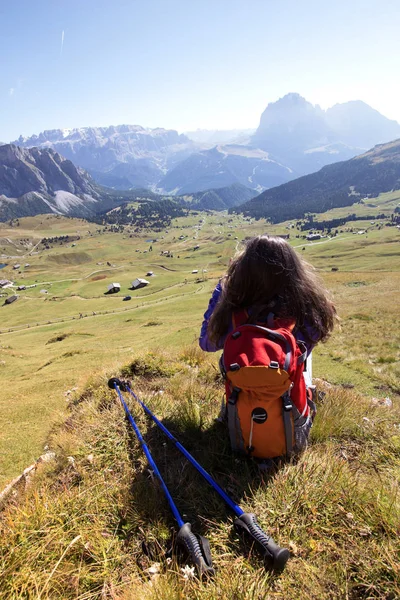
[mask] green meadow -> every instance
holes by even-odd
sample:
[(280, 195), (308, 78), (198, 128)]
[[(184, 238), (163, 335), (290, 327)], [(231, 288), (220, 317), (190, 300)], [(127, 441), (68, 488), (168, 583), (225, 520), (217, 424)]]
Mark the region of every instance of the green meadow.
[[(315, 376), (337, 381), (356, 379), (363, 389), (373, 394), (377, 380), (396, 382), (398, 375), (399, 307), (396, 301), (400, 273), (399, 232), (396, 228), (352, 222), (335, 237), (312, 242), (295, 237), (303, 233), (285, 223), (272, 227), (264, 221), (249, 221), (235, 215), (201, 213), (184, 219), (176, 219), (167, 230), (159, 232), (147, 231), (136, 233), (129, 227), (122, 233), (115, 233), (84, 221), (47, 215), (21, 219), (19, 227), (0, 224), (0, 249), (14, 252), (1, 259), (9, 265), (1, 270), (1, 277), (14, 281), (16, 285), (37, 286), (17, 292), (19, 300), (1, 308), (0, 331), (0, 372), (4, 390), (1, 401), (0, 421), (2, 462), (0, 480), (4, 484), (41, 454), (51, 423), (65, 410), (67, 390), (84, 385), (87, 379), (127, 361), (136, 352), (154, 348), (176, 348), (195, 342), (211, 291), (244, 238), (263, 233), (281, 234), (290, 233), (290, 240), (300, 254), (320, 271), (324, 283), (334, 294), (342, 320), (341, 327), (328, 344), (318, 347), (315, 353)], [(74, 243), (54, 243), (46, 250), (40, 240), (63, 235), (80, 236)], [(138, 277), (145, 278), (149, 270), (153, 272), (147, 287), (134, 291), (129, 289), (133, 280)], [(373, 202), (378, 205), (397, 203), (398, 196), (386, 194)], [(121, 292), (106, 296), (108, 283), (121, 283)], [(346, 230), (357, 225), (368, 230), (365, 235), (355, 235)], [(15, 264), (21, 264), (20, 272), (11, 269)], [(382, 361), (372, 367), (368, 361)], [(132, 300), (122, 301), (125, 295), (130, 295)], [(174, 257), (161, 255), (168, 250)], [(357, 368), (366, 374), (358, 376)]]
[[(400, 399), (400, 272), (399, 229), (377, 222), (353, 220), (338, 228), (338, 235), (309, 243), (289, 222), (275, 225), (220, 213), (201, 213), (174, 220), (166, 230), (137, 232), (128, 226), (120, 234), (84, 221), (51, 216), (21, 219), (19, 225), (0, 224), (1, 277), (29, 287), (20, 291), (2, 290), (3, 298), (17, 292), (18, 301), (0, 308), (0, 428), (1, 488), (48, 448), (56, 454), (53, 462), (39, 466), (34, 482), (24, 495), (9, 504), (0, 518), (0, 598), (197, 599), (226, 598), (238, 600), (275, 599), (394, 599), (400, 596), (399, 548)], [(197, 345), (198, 332), (212, 290), (244, 238), (262, 233), (291, 235), (289, 241), (317, 270), (323, 283), (333, 295), (341, 321), (330, 340), (314, 349), (313, 374), (322, 393), (309, 449), (298, 459), (269, 474), (260, 474), (253, 464), (232, 457), (225, 433), (214, 424), (224, 387), (218, 376), (217, 356), (202, 354)], [(188, 578), (178, 562), (167, 558), (174, 524), (157, 485), (149, 479), (146, 463), (129, 433), (121, 409), (107, 385), (108, 377), (122, 373), (131, 377), (136, 390), (191, 451), (246, 510), (256, 512), (262, 525), (280, 544), (289, 548), (292, 556), (283, 575), (269, 574), (255, 551), (244, 551), (231, 532), (232, 522), (224, 506), (172, 450), (144, 418), (138, 418), (174, 497), (186, 516), (210, 542), (218, 574), (211, 583)], [(399, 200), (395, 193), (368, 200), (380, 209), (357, 205), (348, 211), (393, 212)], [(40, 244), (43, 237), (80, 236), (75, 242)], [(128, 288), (136, 277), (146, 278), (151, 284), (135, 292)], [(317, 216), (322, 220), (346, 216), (345, 208)], [(107, 285), (114, 282), (121, 284), (121, 292), (106, 296)], [(150, 554), (143, 551), (143, 540), (155, 547)]]

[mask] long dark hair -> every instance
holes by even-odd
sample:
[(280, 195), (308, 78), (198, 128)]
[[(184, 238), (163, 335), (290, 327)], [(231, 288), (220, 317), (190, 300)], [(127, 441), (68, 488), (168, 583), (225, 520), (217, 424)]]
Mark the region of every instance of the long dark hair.
[(221, 281), (222, 293), (208, 324), (208, 333), (210, 340), (216, 343), (226, 334), (231, 324), (233, 311), (252, 307), (249, 322), (255, 322), (261, 317), (273, 311), (277, 316), (294, 318), (298, 329), (305, 331), (305, 324), (313, 329), (313, 341), (326, 341), (337, 320), (336, 311), (327, 291), (317, 276), (312, 266), (302, 259), (285, 239), (275, 236), (262, 235), (251, 239), (247, 242), (245, 250), (233, 259), (226, 274)]

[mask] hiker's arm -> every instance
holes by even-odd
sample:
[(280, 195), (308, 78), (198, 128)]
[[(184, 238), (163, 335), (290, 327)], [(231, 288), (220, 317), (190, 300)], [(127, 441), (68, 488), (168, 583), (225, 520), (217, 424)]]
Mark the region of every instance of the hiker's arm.
[(212, 343), (208, 338), (207, 330), (209, 321), (212, 314), (216, 306), (222, 291), (220, 281), (215, 288), (211, 297), (208, 308), (204, 315), (204, 319), (201, 328), (199, 340), (199, 344), (202, 350), (209, 352), (213, 352), (221, 349), (224, 345), (216, 344)]
[(307, 349), (307, 356), (309, 356), (315, 346), (319, 342), (320, 336), (318, 330), (308, 322), (306, 321), (302, 329), (297, 329), (295, 336), (298, 341), (302, 341), (305, 345)]

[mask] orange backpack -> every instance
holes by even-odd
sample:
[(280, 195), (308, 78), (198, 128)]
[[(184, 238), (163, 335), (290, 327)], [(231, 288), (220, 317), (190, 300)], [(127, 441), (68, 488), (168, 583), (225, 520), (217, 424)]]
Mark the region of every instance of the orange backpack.
[(314, 404), (307, 400), (307, 393), (303, 373), (307, 353), (305, 347), (300, 347), (293, 334), (294, 321), (279, 319), (275, 319), (273, 315), (269, 315), (268, 320), (269, 328), (258, 324), (247, 324), (248, 315), (246, 311), (240, 311), (234, 314), (234, 328), (225, 341), (221, 364), (226, 379), (227, 417), (232, 449), (250, 456), (264, 459), (290, 455), (306, 445), (312, 422), (310, 415), (310, 406)]

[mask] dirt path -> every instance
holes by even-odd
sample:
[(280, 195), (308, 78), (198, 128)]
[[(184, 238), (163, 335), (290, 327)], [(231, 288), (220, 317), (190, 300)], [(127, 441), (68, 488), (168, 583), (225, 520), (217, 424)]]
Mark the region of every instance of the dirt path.
[(168, 271), (178, 272), (177, 271), (177, 269), (174, 269), (163, 266), (165, 265), (155, 264), (150, 264), (150, 266), (156, 266)]

